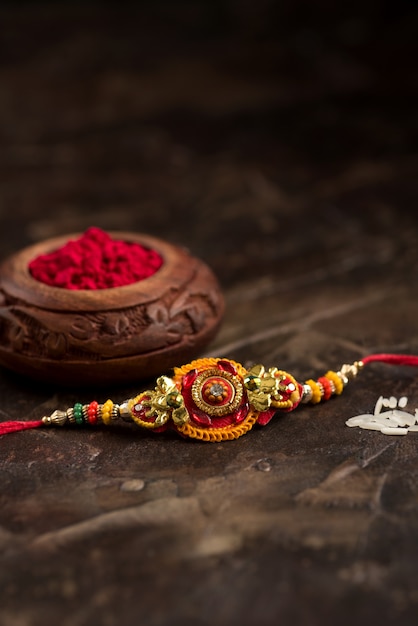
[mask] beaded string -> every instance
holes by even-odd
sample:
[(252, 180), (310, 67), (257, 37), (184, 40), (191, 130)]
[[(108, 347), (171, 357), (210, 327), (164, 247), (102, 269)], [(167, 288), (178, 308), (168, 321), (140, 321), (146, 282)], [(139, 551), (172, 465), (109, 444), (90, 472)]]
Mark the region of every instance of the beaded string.
[(316, 404), (322, 401), (327, 401), (334, 395), (340, 395), (343, 391), (349, 380), (356, 377), (358, 373), (364, 366), (364, 361), (357, 361), (351, 365), (343, 365), (341, 369), (337, 372), (333, 371), (328, 371), (324, 376), (320, 377), (315, 381), (311, 379), (307, 380), (303, 387), (303, 391), (304, 395), (302, 399), (302, 403), (309, 403)]
[[(55, 410), (51, 415), (43, 417), (41, 421), (45, 425), (55, 425), (62, 426), (68, 424), (80, 426), (87, 425), (94, 426), (99, 424), (103, 424), (109, 426), (112, 422), (120, 417), (120, 406), (111, 400), (107, 400), (104, 404), (99, 404), (96, 400), (87, 404), (83, 404), (78, 402), (72, 407), (65, 410)], [(0, 424), (0, 433), (2, 435), (1, 428), (5, 423)]]
[(0, 423), (0, 435), (42, 426), (61, 426), (68, 425), (83, 426), (110, 425), (119, 419), (136, 423), (140, 427), (157, 432), (162, 432), (170, 428), (183, 436), (204, 441), (220, 441), (236, 439), (251, 430), (255, 424), (266, 426), (277, 411), (291, 412), (301, 404), (317, 404), (340, 395), (351, 380), (355, 379), (365, 365), (375, 362), (397, 365), (418, 366), (418, 356), (385, 354), (374, 354), (350, 364), (345, 364), (337, 371), (330, 370), (315, 380), (310, 378), (302, 385), (291, 374), (273, 367), (268, 369), (260, 364), (248, 369), (233, 360), (214, 358), (199, 359), (175, 369), (173, 377), (163, 376), (159, 377), (153, 390), (142, 391), (136, 396), (118, 404), (109, 399), (101, 404), (95, 400), (85, 404), (78, 402), (66, 410), (57, 410), (37, 421), (13, 421)]

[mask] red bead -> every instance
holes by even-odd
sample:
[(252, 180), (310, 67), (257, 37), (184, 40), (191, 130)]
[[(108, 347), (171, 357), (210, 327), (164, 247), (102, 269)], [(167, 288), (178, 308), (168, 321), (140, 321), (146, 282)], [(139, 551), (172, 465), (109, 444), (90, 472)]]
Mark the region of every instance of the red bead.
[(332, 394), (332, 388), (330, 380), (325, 377), (320, 377), (319, 379), (318, 377), (318, 382), (322, 385), (324, 392), (323, 399), (324, 401), (329, 400)]
[(87, 409), (87, 415), (89, 424), (94, 425), (97, 423), (98, 419), (97, 413), (98, 411), (98, 402), (96, 401), (92, 401), (89, 405)]

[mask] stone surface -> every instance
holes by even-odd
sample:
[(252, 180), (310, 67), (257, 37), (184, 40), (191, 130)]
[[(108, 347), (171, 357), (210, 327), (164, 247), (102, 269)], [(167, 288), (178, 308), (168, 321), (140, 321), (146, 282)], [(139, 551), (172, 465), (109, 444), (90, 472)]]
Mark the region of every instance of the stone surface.
[[(1, 9), (0, 120), (0, 237), (2, 258), (36, 241), (97, 225), (103, 229), (147, 232), (186, 247), (210, 266), (222, 283), (227, 305), (226, 321), (207, 353), (243, 362), (279, 366), (302, 380), (375, 351), (418, 352), (418, 250), (415, 47), (417, 14), (410, 3), (353, 2), (340, 13), (331, 2), (198, 3), (155, 3), (119, 8), (115, 5), (29, 4)], [(12, 626), (69, 625), (226, 626), (320, 625), (415, 624), (418, 607), (417, 435), (393, 438), (344, 426), (347, 418), (372, 410), (379, 395), (408, 396), (410, 406), (418, 406), (418, 374), (413, 369), (373, 365), (340, 397), (322, 406), (300, 408), (231, 443), (207, 444), (140, 432), (127, 423), (110, 430), (33, 430), (0, 438), (0, 622)], [(2, 369), (0, 419), (36, 418), (79, 401), (104, 400), (103, 389), (62, 389), (51, 384), (36, 384)], [(106, 396), (121, 400), (141, 389), (141, 384), (106, 388)]]

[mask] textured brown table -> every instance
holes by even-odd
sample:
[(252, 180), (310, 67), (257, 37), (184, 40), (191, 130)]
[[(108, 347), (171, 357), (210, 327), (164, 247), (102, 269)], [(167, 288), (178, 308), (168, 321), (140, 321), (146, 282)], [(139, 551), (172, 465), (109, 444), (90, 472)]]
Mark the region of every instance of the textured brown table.
[[(224, 326), (207, 353), (283, 367), (302, 380), (376, 350), (418, 352), (418, 273), (416, 117), (415, 35), (418, 17), (409, 3), (354, 2), (339, 15), (330, 3), (156, 3), (141, 7), (29, 5), (1, 10), (0, 121), (0, 237), (2, 257), (40, 239), (95, 226), (147, 232), (186, 246), (210, 265), (221, 281), (228, 304)], [(418, 406), (417, 372), (375, 365), (338, 400), (281, 417), (235, 442), (211, 445), (148, 435), (123, 426), (109, 431), (39, 430), (3, 437), (0, 442), (0, 623), (5, 626), (72, 625), (288, 625), (415, 624), (418, 607), (418, 435), (393, 438), (344, 426), (346, 418), (372, 409), (379, 395), (408, 395), (411, 406)], [(33, 383), (1, 370), (1, 419), (36, 418), (56, 407), (107, 395), (122, 398), (142, 388), (69, 390)]]

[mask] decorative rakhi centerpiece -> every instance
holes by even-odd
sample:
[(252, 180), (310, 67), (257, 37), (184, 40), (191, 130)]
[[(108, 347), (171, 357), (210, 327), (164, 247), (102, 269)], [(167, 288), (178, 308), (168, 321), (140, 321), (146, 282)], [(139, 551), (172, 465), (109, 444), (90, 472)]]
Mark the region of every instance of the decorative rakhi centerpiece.
[(237, 438), (250, 430), (255, 424), (266, 425), (277, 411), (290, 411), (297, 407), (304, 395), (304, 388), (289, 374), (276, 368), (266, 369), (260, 365), (248, 370), (235, 361), (217, 358), (197, 359), (182, 367), (174, 368), (174, 378), (163, 376), (157, 379), (157, 384), (154, 391), (145, 391), (120, 406), (121, 416), (132, 420), (140, 426), (160, 432), (169, 427), (186, 436), (208, 441), (219, 441)]

